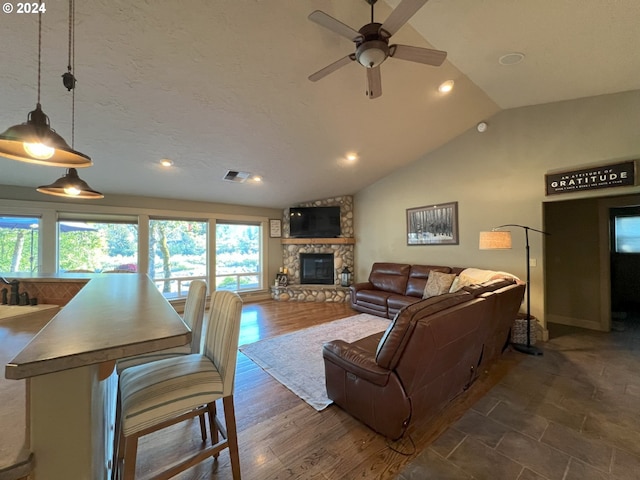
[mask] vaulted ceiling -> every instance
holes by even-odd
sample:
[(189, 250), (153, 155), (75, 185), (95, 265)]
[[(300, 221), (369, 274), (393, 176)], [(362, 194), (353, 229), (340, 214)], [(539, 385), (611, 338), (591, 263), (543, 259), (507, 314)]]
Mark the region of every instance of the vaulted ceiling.
[[(354, 62), (313, 84), (306, 77), (354, 50), (352, 42), (306, 19), (316, 8), (357, 29), (370, 21), (370, 6), (363, 0), (202, 0), (168, 1), (93, 0), (76, 2), (75, 73), (78, 80), (75, 108), (75, 148), (93, 158), (94, 166), (79, 171), (80, 176), (105, 194), (128, 194), (282, 208), (299, 202), (354, 193), (435, 149), (503, 109), (630, 90), (640, 89), (640, 27), (640, 3), (636, 0), (525, 0), (430, 0), (392, 39), (396, 43), (447, 50), (447, 61), (439, 68), (390, 58), (381, 66), (383, 96), (370, 101), (365, 95), (365, 68)], [(0, 14), (0, 131), (23, 121), (36, 104), (38, 19), (35, 14)], [(54, 129), (71, 143), (71, 94), (61, 85), (68, 58), (68, 1), (48, 0), (43, 14), (41, 104)], [(0, 184), (34, 187), (51, 182), (65, 171), (0, 158)], [(260, 175), (264, 181), (226, 182), (222, 178), (229, 169)], [(400, 0), (377, 1), (374, 20), (383, 22)], [(525, 54), (522, 63), (502, 66), (499, 57), (515, 52)], [(438, 86), (447, 79), (456, 83), (449, 95), (438, 93)], [(158, 164), (164, 157), (172, 160), (175, 166), (165, 169)], [(355, 161), (346, 160), (349, 153), (358, 154)]]

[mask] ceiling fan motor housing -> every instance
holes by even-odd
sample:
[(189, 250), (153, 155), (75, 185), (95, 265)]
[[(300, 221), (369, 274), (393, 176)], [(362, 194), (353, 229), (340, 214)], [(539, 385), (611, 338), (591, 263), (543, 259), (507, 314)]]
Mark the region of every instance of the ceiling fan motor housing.
[(356, 58), (360, 64), (368, 68), (373, 68), (379, 66), (389, 55), (388, 38), (381, 35), (380, 30), (381, 24), (373, 22), (362, 27), (359, 32), (363, 37), (360, 41), (356, 42)]

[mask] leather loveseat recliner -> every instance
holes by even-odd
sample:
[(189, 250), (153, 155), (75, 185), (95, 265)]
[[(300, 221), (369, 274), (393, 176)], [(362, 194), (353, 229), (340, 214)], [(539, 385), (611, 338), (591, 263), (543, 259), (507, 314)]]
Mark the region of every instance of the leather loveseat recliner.
[(459, 274), (465, 268), (429, 265), (414, 265), (398, 263), (388, 263), (380, 262), (373, 264), (368, 281), (354, 284), (350, 288), (350, 300), (352, 308), (363, 313), (368, 313), (389, 318), (393, 318), (400, 309), (422, 300), (424, 289), (431, 271)]

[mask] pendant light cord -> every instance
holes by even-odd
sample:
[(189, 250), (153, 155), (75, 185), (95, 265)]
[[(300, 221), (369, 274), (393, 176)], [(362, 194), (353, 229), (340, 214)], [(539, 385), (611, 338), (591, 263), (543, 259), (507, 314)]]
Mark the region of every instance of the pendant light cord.
[(69, 0), (69, 16), (68, 39), (68, 66), (67, 66), (72, 93), (72, 119), (71, 117), (72, 125), (71, 148), (74, 149), (75, 131), (75, 83), (76, 81), (73, 73), (75, 69), (75, 34), (74, 30), (75, 18), (75, 5), (74, 0)]
[[(38, 65), (37, 88), (37, 105), (40, 105), (41, 95), (40, 97), (41, 91), (41, 54), (42, 32), (42, 10), (43, 9), (39, 8), (38, 12)], [(42, 0), (40, 0), (40, 8), (42, 4)]]

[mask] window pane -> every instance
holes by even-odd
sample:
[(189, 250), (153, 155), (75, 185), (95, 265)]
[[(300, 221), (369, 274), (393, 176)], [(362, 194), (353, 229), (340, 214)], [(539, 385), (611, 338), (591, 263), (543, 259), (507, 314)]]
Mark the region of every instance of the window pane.
[(615, 217), (615, 247), (617, 253), (640, 253), (640, 216), (622, 216), (618, 217)]
[(5, 273), (36, 273), (38, 269), (39, 259), (38, 253), (39, 225), (40, 219), (36, 217), (27, 217), (8, 216), (4, 217), (0, 217), (0, 272)]
[(138, 225), (122, 223), (58, 221), (58, 271), (63, 272), (77, 271), (96, 272), (136, 272), (138, 262), (137, 255)]
[(207, 279), (207, 222), (186, 220), (150, 220), (149, 251), (150, 258), (149, 265), (149, 274), (166, 297), (185, 297), (192, 279)]
[(223, 290), (254, 290), (262, 288), (262, 276), (261, 229), (260, 225), (238, 224), (220, 224), (216, 224), (216, 288)]

